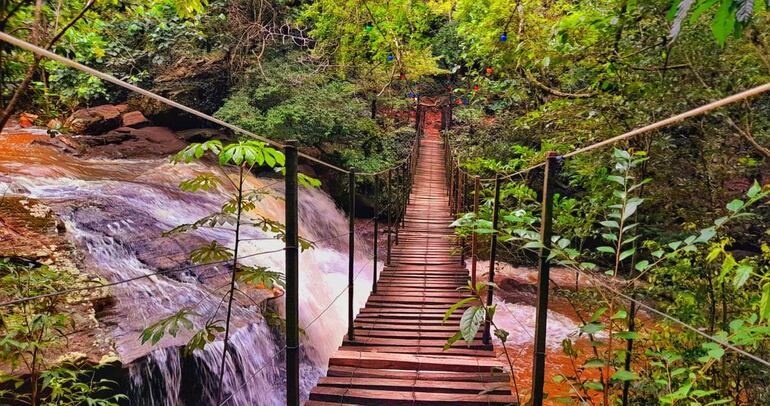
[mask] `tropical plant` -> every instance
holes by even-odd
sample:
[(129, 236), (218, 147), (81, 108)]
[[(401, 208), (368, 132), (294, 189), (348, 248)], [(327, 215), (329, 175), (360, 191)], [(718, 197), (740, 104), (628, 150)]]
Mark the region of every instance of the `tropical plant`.
[[(176, 337), (182, 330), (192, 333), (184, 350), (189, 354), (223, 335), (224, 347), (219, 375), (221, 381), (224, 371), (225, 359), (227, 355), (233, 302), (236, 294), (252, 299), (236, 282), (262, 289), (284, 288), (284, 274), (265, 267), (251, 266), (242, 263), (243, 257), (240, 252), (243, 228), (248, 227), (260, 230), (272, 238), (285, 241), (286, 231), (282, 223), (253, 211), (260, 201), (271, 194), (269, 187), (250, 187), (246, 177), (255, 169), (270, 169), (279, 173), (284, 171), (285, 157), (281, 152), (260, 141), (243, 140), (230, 144), (224, 144), (217, 139), (201, 143), (192, 143), (172, 158), (173, 163), (187, 163), (206, 158), (216, 159), (218, 172), (202, 173), (191, 179), (181, 182), (180, 189), (189, 192), (210, 192), (216, 190), (226, 191), (227, 196), (220, 211), (206, 216), (192, 223), (179, 225), (163, 234), (168, 236), (203, 229), (228, 230), (233, 236), (232, 247), (215, 240), (191, 250), (189, 260), (197, 265), (229, 264), (230, 280), (225, 293), (218, 301), (219, 305), (212, 314), (200, 314), (196, 309), (201, 303), (181, 308), (172, 314), (158, 320), (144, 329), (140, 337), (142, 343), (158, 344), (165, 335)], [(317, 187), (321, 182), (300, 173), (297, 180), (304, 187)], [(300, 246), (302, 250), (313, 248), (313, 243), (300, 237)], [(220, 306), (226, 302), (226, 310), (223, 316), (219, 314)]]
[[(36, 405), (78, 405), (86, 403), (103, 406), (116, 405), (127, 397), (115, 393), (117, 386), (115, 382), (101, 378), (93, 379), (100, 366), (91, 367), (56, 361), (58, 357), (67, 350), (68, 340), (76, 331), (77, 321), (67, 308), (67, 297), (63, 295), (51, 295), (41, 298), (0, 308), (0, 360), (9, 369), (0, 374), (0, 402), (12, 404), (16, 403)], [(70, 272), (43, 265), (14, 261), (8, 258), (0, 258), (0, 297), (33, 297), (58, 292), (77, 285), (77, 279)]]

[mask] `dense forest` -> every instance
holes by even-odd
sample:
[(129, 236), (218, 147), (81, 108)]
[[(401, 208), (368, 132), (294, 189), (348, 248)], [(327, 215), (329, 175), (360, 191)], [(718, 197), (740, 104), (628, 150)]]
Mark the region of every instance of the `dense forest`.
[[(496, 236), (501, 269), (493, 282), (468, 287), (478, 304), (468, 308), (448, 346), (470, 342), (489, 320), (517, 402), (530, 400), (531, 339), (500, 324), (501, 305), (485, 302), (487, 288), (509, 303), (529, 304), (535, 284), (515, 272), (536, 266), (540, 242), (544, 162), (550, 151), (562, 155), (757, 86), (770, 83), (770, 3), (765, 0), (387, 0), (0, 0), (0, 31), (278, 143), (296, 139), (302, 153), (329, 164), (367, 174), (385, 170), (408, 158), (419, 129), (413, 121), (417, 104), (444, 111), (441, 134), (466, 180), (480, 176), (480, 208), (465, 203), (456, 213), (453, 232), (464, 241), (479, 240), (479, 259), (488, 260), (491, 235)], [(120, 302), (139, 298), (102, 290), (45, 296), (117, 276), (130, 277), (124, 249), (149, 272), (232, 262), (232, 267), (212, 277), (214, 286), (237, 280), (253, 303), (234, 310), (243, 331), (251, 316), (267, 323), (250, 345), (274, 355), (287, 327), (277, 300), (286, 284), (281, 266), (238, 264), (246, 242), (286, 240), (284, 219), (270, 211), (283, 202), (268, 196), (272, 179), (280, 180), (285, 158), (280, 149), (6, 42), (0, 42), (0, 287), (0, 404), (221, 404), (225, 363), (221, 342), (231, 335), (229, 306), (235, 290), (216, 291), (212, 309), (192, 295), (184, 306), (161, 302), (171, 314), (137, 313), (131, 329), (121, 330)], [(551, 300), (576, 323), (574, 331), (558, 338), (544, 391), (552, 404), (609, 405), (666, 405), (770, 404), (770, 95), (764, 94), (561, 160), (554, 180)], [(300, 185), (308, 190), (305, 204), (318, 210), (301, 218), (300, 233), (331, 232), (349, 208), (345, 178), (312, 160), (301, 163)], [(136, 383), (159, 374), (169, 353), (151, 347), (179, 347), (180, 382), (207, 381), (175, 399), (165, 396), (170, 382), (147, 389)], [(358, 179), (355, 211), (361, 218), (378, 215), (377, 181)], [(285, 396), (258, 398), (285, 380), (277, 367), (274, 380), (241, 404), (281, 404)], [(302, 251), (345, 250), (301, 236)], [(310, 390), (318, 377), (316, 369), (304, 370)], [(253, 218), (248, 231), (237, 228), (248, 211)], [(117, 230), (133, 221), (138, 231), (129, 236)], [(132, 205), (149, 183), (142, 210)], [(181, 253), (182, 259), (157, 259), (163, 253)], [(359, 222), (360, 233), (371, 234), (370, 223)], [(495, 177), (506, 178), (495, 198)], [(219, 238), (226, 226), (235, 226), (234, 234)], [(109, 255), (97, 251), (109, 239)], [(152, 234), (151, 242), (128, 243)]]

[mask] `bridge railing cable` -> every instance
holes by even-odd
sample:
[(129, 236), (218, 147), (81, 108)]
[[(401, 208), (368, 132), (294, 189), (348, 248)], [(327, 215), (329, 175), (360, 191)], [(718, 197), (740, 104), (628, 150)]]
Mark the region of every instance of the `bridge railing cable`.
[[(297, 157), (302, 158), (323, 166), (348, 177), (349, 203), (348, 207), (349, 231), (329, 238), (349, 237), (349, 284), (344, 290), (348, 292), (349, 340), (355, 340), (353, 321), (353, 285), (360, 272), (353, 274), (355, 251), (355, 212), (357, 201), (356, 179), (369, 178), (374, 187), (373, 200), (375, 205), (374, 216), (364, 227), (374, 224), (374, 259), (372, 291), (376, 291), (379, 226), (381, 214), (386, 216), (387, 252), (386, 263), (390, 262), (391, 246), (398, 243), (400, 227), (403, 223), (415, 170), (420, 152), (420, 141), (425, 118), (424, 107), (418, 102), (415, 107), (415, 124), (416, 136), (406, 157), (388, 168), (375, 172), (357, 173), (352, 169), (346, 169), (297, 150), (296, 144), (290, 141), (282, 144), (134, 85), (108, 74), (86, 66), (0, 31), (0, 40), (75, 69), (226, 128), (234, 132), (263, 142), (270, 146), (284, 150), (286, 155), (293, 154), (294, 162), (287, 162), (286, 194), (286, 247), (282, 250), (286, 251), (287, 305), (287, 344), (285, 348), (287, 355), (287, 391), (289, 403), (297, 403), (299, 386), (298, 369), (297, 282), (298, 245), (297, 224), (298, 209), (297, 198)], [(211, 266), (226, 263), (222, 261), (170, 270), (160, 271), (118, 281), (74, 288), (26, 298), (20, 298), (0, 303), (0, 307), (23, 303), (28, 301), (93, 289), (107, 288), (154, 276), (181, 272), (204, 266)], [(328, 239), (309, 242), (317, 244)], [(237, 258), (244, 259), (254, 255)], [(290, 336), (294, 343), (288, 341)], [(379, 190), (384, 185), (384, 191)]]
[[(463, 170), (459, 156), (453, 151), (449, 132), (444, 132), (443, 137), (450, 206), (452, 213), (457, 216), (471, 212), (478, 216), (479, 184), (492, 182), (495, 191), (492, 203), (492, 228), (496, 230), (501, 203), (499, 190), (502, 182), (526, 175), (537, 169), (543, 168), (543, 179), (539, 251), (536, 322), (534, 341), (533, 386), (532, 402), (537, 405), (543, 398), (545, 347), (548, 299), (553, 208), (553, 184), (557, 171), (565, 159), (601, 149), (666, 127), (766, 93), (770, 91), (770, 82), (720, 99), (607, 139), (571, 151), (560, 156), (552, 152), (548, 153), (545, 161), (506, 174), (498, 173), (492, 178), (482, 178)], [(581, 269), (575, 269), (581, 274), (588, 276), (599, 285), (619, 298), (626, 300), (634, 306), (647, 310), (725, 348), (766, 366), (770, 366), (770, 362), (730, 343), (724, 339), (707, 334), (699, 329), (649, 305), (631, 295), (625, 294), (591, 273)], [(497, 245), (497, 231), (490, 234), (490, 259), (489, 282), (493, 282), (496, 265), (495, 252)], [(474, 229), (471, 242), (472, 276), (476, 280), (476, 263), (477, 241)], [(446, 130), (451, 129), (451, 106), (446, 106), (443, 115), (448, 120), (442, 128)], [(488, 287), (488, 303), (492, 303), (494, 284)], [(630, 350), (627, 351), (626, 368), (630, 368)], [(472, 178), (473, 191), (469, 194), (466, 188)], [(629, 328), (633, 329), (633, 310), (629, 319)], [(489, 337), (489, 323), (486, 324), (484, 337)], [(625, 384), (623, 397), (629, 388)], [(633, 344), (629, 338), (629, 348)]]

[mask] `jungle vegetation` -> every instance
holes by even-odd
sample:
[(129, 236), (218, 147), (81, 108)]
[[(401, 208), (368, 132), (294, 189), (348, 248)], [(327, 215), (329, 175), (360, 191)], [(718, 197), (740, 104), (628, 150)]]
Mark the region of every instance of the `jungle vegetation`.
[[(404, 156), (414, 133), (407, 121), (415, 98), (448, 100), (454, 107), (454, 124), (446, 134), (464, 171), (483, 177), (512, 173), (543, 161), (548, 151), (564, 153), (770, 81), (770, 4), (765, 0), (425, 0), (156, 0), (101, 1), (0, 0), (0, 29), (139, 86), (170, 96), (189, 106), (275, 140), (294, 139), (331, 162), (364, 171), (381, 170)], [(571, 270), (588, 273), (670, 315), (762, 359), (770, 360), (770, 96), (765, 95), (565, 162), (558, 175), (553, 262)], [(651, 315), (641, 328), (628, 329), (637, 316), (627, 303), (598, 284), (592, 289), (557, 289), (585, 319), (580, 332), (593, 343), (590, 355), (576, 351), (571, 339), (564, 340), (563, 352), (574, 360), (575, 369), (555, 378), (565, 389), (555, 400), (568, 404), (767, 404), (770, 400), (769, 369), (664, 318)], [(40, 124), (65, 117), (79, 107), (130, 101), (160, 121), (174, 114), (90, 76), (1, 43), (0, 127), (19, 112), (35, 112)], [(502, 187), (503, 220), (500, 230), (490, 230), (492, 190), (485, 185), (480, 215), (462, 214), (456, 223), (458, 234), (478, 233), (484, 243), (492, 231), (501, 235), (502, 261), (531, 265), (539, 226), (540, 174), (534, 172)], [(91, 389), (73, 386), (79, 372), (38, 371), (38, 351), (59, 342), (54, 333), (68, 321), (51, 302), (38, 307), (2, 309), (0, 356), (4, 362), (25, 363), (50, 386), (66, 384), (68, 396), (100, 395), (110, 381)], [(0, 264), (2, 291), (17, 289), (11, 276), (23, 271), (45, 286), (50, 270), (42, 266), (3, 260)], [(494, 319), (494, 305), (482, 303), (484, 285), (468, 287), (480, 301), (454, 340), (472, 337), (486, 318)], [(280, 284), (280, 276), (246, 269), (263, 282)], [(215, 260), (233, 260), (238, 254), (212, 246)], [(145, 340), (168, 331), (169, 324), (149, 326)], [(179, 158), (193, 161), (195, 145)], [(25, 325), (24, 312), (42, 321)], [(218, 335), (222, 326), (213, 321), (209, 333)], [(508, 333), (499, 329), (496, 337), (505, 342)], [(211, 341), (207, 331), (195, 345)], [(223, 161), (241, 169), (244, 162)], [(101, 396), (104, 404), (120, 400)], [(370, 115), (373, 100), (379, 111)]]

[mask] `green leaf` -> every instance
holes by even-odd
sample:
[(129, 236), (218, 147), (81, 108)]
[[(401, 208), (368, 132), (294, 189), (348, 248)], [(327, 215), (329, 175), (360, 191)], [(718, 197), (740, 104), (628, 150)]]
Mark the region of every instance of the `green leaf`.
[(715, 226), (719, 227), (721, 226), (729, 220), (730, 219), (726, 216), (718, 218), (714, 221)]
[(760, 184), (755, 180), (753, 184), (750, 188), (746, 193), (747, 198), (753, 198), (755, 197), (761, 192), (762, 188)]
[(584, 368), (603, 368), (605, 365), (605, 361), (601, 359), (595, 358), (586, 361), (583, 365)]
[(215, 240), (210, 242), (210, 244), (197, 248), (190, 253), (190, 260), (195, 264), (208, 264), (232, 259), (233, 255), (230, 249), (220, 244)]
[(762, 293), (760, 301), (759, 310), (760, 320), (770, 319), (770, 282), (763, 284)]
[(461, 318), (460, 323), (460, 331), (464, 340), (470, 345), (473, 341), (476, 334), (485, 318), (486, 310), (481, 306), (472, 306), (466, 309)]
[(595, 381), (588, 381), (583, 383), (583, 387), (587, 389), (598, 391), (603, 391), (604, 387), (601, 382)]
[(444, 315), (443, 322), (446, 322), (449, 318), (455, 312), (462, 306), (475, 300), (477, 299), (474, 297), (466, 297), (468, 298), (464, 298), (459, 301), (455, 303), (446, 311)]
[(644, 200), (639, 198), (633, 198), (628, 201), (623, 211), (622, 218), (624, 220), (628, 219), (631, 216), (637, 211), (638, 206), (642, 204)]
[(619, 257), (619, 260), (622, 261), (632, 255), (636, 252), (636, 248), (632, 248), (622, 252)]
[(638, 262), (637, 262), (634, 267), (636, 270), (642, 272), (646, 270), (650, 265), (649, 261), (645, 260), (643, 260)]
[(597, 321), (608, 309), (607, 307), (602, 307), (598, 309), (592, 314), (590, 321), (592, 323)]
[(742, 287), (746, 282), (751, 274), (753, 270), (753, 266), (743, 264), (738, 266), (735, 270), (736, 273), (733, 282), (735, 287), (738, 288)]
[(724, 44), (728, 36), (734, 32), (736, 23), (737, 23), (735, 16), (736, 14), (736, 10), (733, 6), (733, 0), (721, 0), (721, 4), (716, 13), (712, 21), (711, 30), (717, 42), (720, 46)]
[(606, 220), (599, 223), (602, 225), (609, 228), (616, 228), (616, 229), (620, 227), (618, 222), (614, 220)]
[(449, 338), (445, 344), (444, 343), (443, 349), (446, 350), (450, 349), (452, 345), (462, 338), (462, 332), (458, 330), (453, 336)]
[(273, 271), (268, 268), (269, 267), (259, 266), (252, 267), (238, 264), (238, 269), (236, 273), (237, 279), (240, 282), (253, 285), (258, 288), (273, 289), (276, 285), (284, 289), (285, 289), (285, 275), (281, 272)]
[(639, 333), (638, 332), (626, 331), (622, 331), (624, 332), (620, 332), (613, 334), (614, 337), (619, 339), (630, 340), (637, 340), (641, 337)]
[(522, 246), (522, 248), (527, 249), (538, 249), (543, 247), (542, 243), (538, 241), (531, 241)]
[(726, 205), (726, 207), (729, 211), (734, 212), (736, 212), (745, 206), (745, 202), (739, 199), (735, 199)]
[(606, 178), (609, 180), (617, 183), (624, 186), (625, 184), (625, 178), (621, 176), (614, 175), (610, 175)]
[(630, 371), (624, 370), (617, 370), (611, 377), (612, 380), (626, 381), (630, 381), (639, 379), (639, 376), (635, 373)]
[(607, 246), (601, 246), (596, 248), (596, 251), (601, 252), (613, 254), (615, 253), (615, 249), (611, 247)]
[(189, 192), (195, 192), (201, 190), (208, 191), (215, 188), (220, 184), (219, 180), (216, 176), (206, 173), (208, 174), (202, 174), (192, 179), (185, 181), (181, 182), (179, 186), (181, 190)]
[(580, 327), (580, 329), (582, 333), (592, 335), (597, 333), (603, 330), (605, 327), (603, 324), (599, 323), (590, 323)]
[(724, 355), (725, 351), (719, 344), (712, 342), (708, 342), (701, 344), (702, 348), (706, 350), (709, 357), (715, 359), (720, 359)]
[(626, 311), (621, 309), (622, 310), (618, 310), (615, 314), (611, 316), (611, 319), (615, 320), (620, 319), (626, 319), (628, 315)]

